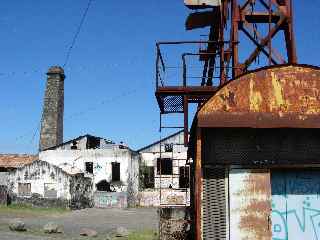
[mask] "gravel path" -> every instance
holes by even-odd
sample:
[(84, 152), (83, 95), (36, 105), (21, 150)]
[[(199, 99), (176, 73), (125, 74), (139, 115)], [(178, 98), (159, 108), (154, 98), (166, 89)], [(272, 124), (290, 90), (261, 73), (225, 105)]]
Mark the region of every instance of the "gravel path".
[(11, 232), (7, 228), (6, 226), (9, 221), (14, 218), (20, 218), (25, 222), (27, 229), (31, 229), (36, 232), (36, 231), (41, 232), (43, 226), (48, 222), (53, 221), (64, 227), (64, 236), (63, 238), (67, 236), (73, 239), (74, 238), (78, 239), (80, 230), (82, 228), (91, 228), (98, 232), (99, 235), (105, 235), (120, 226), (124, 227), (132, 231), (157, 230), (158, 226), (158, 217), (156, 209), (139, 208), (137, 209), (94, 209), (86, 209), (58, 215), (30, 215), (32, 216), (24, 215), (0, 215), (0, 226), (2, 226), (0, 232), (0, 240), (36, 240), (53, 239), (46, 236), (38, 237), (33, 234), (23, 234)]

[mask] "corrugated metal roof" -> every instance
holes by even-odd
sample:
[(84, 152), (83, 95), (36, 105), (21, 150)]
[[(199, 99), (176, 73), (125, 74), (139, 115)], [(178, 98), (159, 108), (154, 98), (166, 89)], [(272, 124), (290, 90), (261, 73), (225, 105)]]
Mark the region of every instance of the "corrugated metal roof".
[(31, 163), (36, 160), (38, 160), (38, 155), (19, 154), (0, 154), (0, 167), (7, 168), (18, 168), (30, 163)]

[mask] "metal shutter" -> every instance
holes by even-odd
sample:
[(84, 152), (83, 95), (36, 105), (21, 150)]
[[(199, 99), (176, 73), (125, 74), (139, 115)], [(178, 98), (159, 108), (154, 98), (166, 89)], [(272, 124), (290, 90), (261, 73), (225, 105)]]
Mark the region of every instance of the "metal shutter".
[(202, 219), (203, 223), (203, 240), (222, 240), (226, 239), (226, 187), (225, 182), (226, 172), (224, 168), (204, 168), (203, 191), (203, 215)]

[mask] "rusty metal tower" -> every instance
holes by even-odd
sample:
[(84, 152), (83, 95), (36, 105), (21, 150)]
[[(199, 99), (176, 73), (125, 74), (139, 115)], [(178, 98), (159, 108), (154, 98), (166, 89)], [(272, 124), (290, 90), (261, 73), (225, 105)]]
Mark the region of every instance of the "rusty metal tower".
[[(157, 53), (156, 60), (156, 89), (155, 93), (160, 109), (160, 119), (165, 115), (173, 113), (180, 113), (184, 115), (183, 129), (185, 133), (184, 144), (188, 145), (188, 114), (189, 104), (196, 104), (200, 106), (228, 81), (246, 73), (253, 68), (257, 59), (264, 57), (264, 62), (259, 65), (266, 66), (282, 64), (295, 64), (297, 60), (295, 42), (293, 30), (293, 21), (292, 0), (185, 0), (185, 5), (193, 12), (188, 16), (185, 29), (190, 30), (207, 27), (210, 29), (206, 39), (198, 41), (159, 42), (156, 46)], [(175, 46), (188, 45), (197, 47), (196, 51), (181, 52), (181, 71), (182, 79), (177, 80), (176, 84), (166, 82), (166, 72), (168, 68), (161, 48), (166, 45)], [(203, 67), (197, 76), (192, 76), (199, 81), (190, 85), (190, 72), (195, 73), (188, 67), (187, 60), (191, 57), (197, 57)], [(160, 120), (160, 129), (167, 128)], [(248, 44), (254, 46), (251, 52)]]

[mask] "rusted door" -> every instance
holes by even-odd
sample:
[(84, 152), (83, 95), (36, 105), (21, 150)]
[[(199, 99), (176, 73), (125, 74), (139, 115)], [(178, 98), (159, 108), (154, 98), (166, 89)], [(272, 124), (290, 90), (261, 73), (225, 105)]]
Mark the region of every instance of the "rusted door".
[(229, 179), (230, 222), (229, 228), (230, 230), (230, 240), (271, 240), (271, 221), (270, 217), (271, 213), (271, 193), (270, 174), (269, 170), (233, 169), (230, 170)]
[(273, 240), (320, 240), (320, 170), (283, 170), (281, 171), (273, 171), (271, 175), (272, 187), (272, 232)]

